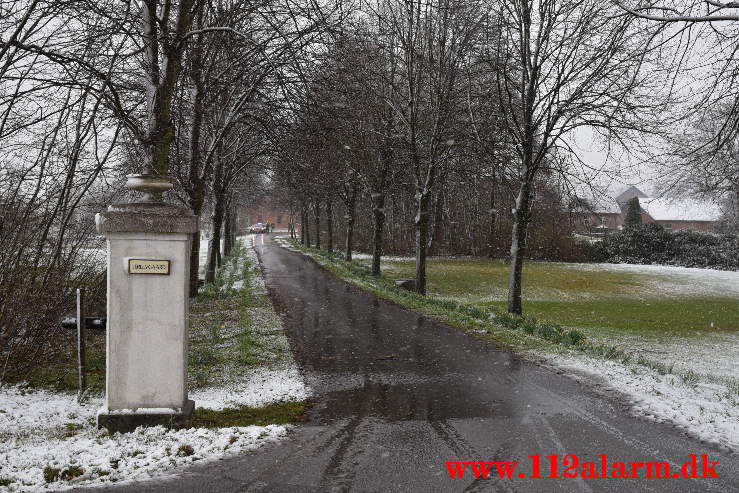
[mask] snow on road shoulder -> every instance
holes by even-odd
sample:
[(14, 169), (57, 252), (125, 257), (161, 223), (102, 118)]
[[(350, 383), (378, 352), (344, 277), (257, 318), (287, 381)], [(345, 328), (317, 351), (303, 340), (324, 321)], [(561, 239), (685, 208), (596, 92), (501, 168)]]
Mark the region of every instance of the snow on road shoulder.
[(253, 266), (256, 266), (256, 272), (259, 274), (251, 276), (251, 284), (252, 292), (256, 294), (266, 294), (267, 291), (264, 278), (259, 268), (260, 264), (258, 256), (254, 248), (257, 244), (256, 235), (249, 235), (243, 239), (247, 248), (247, 256)]
[(301, 251), (291, 245), (289, 237), (285, 236), (275, 236), (274, 239), (275, 243), (276, 243), (283, 248), (284, 248), (291, 251), (299, 252)]
[[(96, 412), (103, 404), (101, 396), (92, 397), (83, 405), (78, 404), (75, 394), (27, 389), (17, 386), (0, 387), (0, 491), (30, 491), (59, 490), (82, 486), (97, 486), (175, 475), (180, 467), (198, 461), (219, 459), (253, 449), (286, 436), (290, 427), (282, 425), (234, 427), (215, 429), (194, 428), (175, 431), (160, 427), (140, 428), (131, 433), (110, 435), (107, 431), (96, 429)], [(217, 410), (240, 406), (260, 407), (279, 401), (305, 401), (311, 393), (294, 361), (290, 358), (246, 372), (238, 378), (225, 380), (223, 385), (192, 390), (189, 397), (195, 401), (197, 407)], [(254, 268), (251, 277), (254, 293), (267, 293), (259, 269)], [(254, 266), (259, 264), (252, 248), (248, 248), (247, 253)], [(267, 320), (280, 320), (269, 306), (259, 309), (272, 311)], [(270, 323), (271, 333), (276, 328)]]
[(259, 369), (249, 373), (247, 378), (241, 383), (221, 388), (208, 388), (198, 389), (190, 392), (190, 398), (194, 400), (198, 407), (219, 410), (241, 406), (262, 407), (274, 402), (285, 401), (302, 401), (307, 399), (311, 396), (311, 392), (306, 385), (300, 372), (295, 364), (285, 368), (277, 369)]
[(583, 354), (571, 353), (567, 354), (536, 354), (545, 359), (546, 363), (569, 372), (569, 376), (590, 383), (598, 383), (627, 397), (634, 413), (655, 421), (670, 423), (704, 440), (716, 443), (734, 451), (739, 450), (739, 394), (725, 385), (683, 378), (680, 374), (670, 373), (663, 375), (639, 365), (592, 358)]

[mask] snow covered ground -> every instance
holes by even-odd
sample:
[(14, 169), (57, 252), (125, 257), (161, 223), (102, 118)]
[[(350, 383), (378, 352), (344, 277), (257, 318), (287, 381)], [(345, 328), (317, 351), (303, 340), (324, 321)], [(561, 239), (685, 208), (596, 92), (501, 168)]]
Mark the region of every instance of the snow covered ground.
[[(96, 411), (102, 404), (102, 396), (94, 396), (82, 405), (78, 404), (74, 394), (14, 387), (0, 387), (0, 491), (39, 491), (49, 489), (57, 490), (83, 486), (117, 483), (175, 474), (180, 467), (201, 460), (212, 460), (240, 453), (286, 436), (289, 426), (278, 425), (235, 427), (216, 429), (197, 428), (174, 431), (161, 427), (141, 428), (132, 433), (111, 435), (95, 426)], [(228, 375), (219, 385), (194, 390), (189, 393), (197, 407), (217, 410), (245, 405), (259, 407), (278, 401), (305, 400), (310, 392), (293, 360), (284, 358), (268, 366)], [(275, 329), (280, 319), (269, 306), (256, 308), (263, 314), (253, 319), (264, 321), (273, 344), (287, 346), (287, 339)], [(265, 294), (263, 277), (253, 274), (251, 288), (255, 294)], [(246, 254), (257, 265), (256, 253), (249, 247)], [(251, 239), (240, 238), (247, 246), (251, 246)]]
[[(392, 262), (395, 261), (399, 262), (410, 261), (414, 261), (416, 257), (391, 256), (383, 255), (382, 258), (383, 261), (388, 261)], [(356, 260), (370, 260), (373, 258), (372, 254), (357, 252), (352, 252), (352, 258)]]
[[(291, 246), (289, 242), (290, 240), (288, 235), (281, 235), (274, 238), (277, 244), (289, 250), (299, 251)], [(399, 262), (408, 261), (414, 261), (415, 257), (391, 256), (383, 255), (382, 260), (391, 262), (395, 261)], [(351, 256), (355, 260), (372, 260), (372, 254), (365, 253), (354, 251)], [(382, 269), (387, 268), (383, 264)]]
[[(721, 444), (735, 451), (739, 451), (739, 326), (736, 332), (718, 331), (706, 331), (686, 337), (653, 338), (627, 332), (612, 336), (608, 342), (625, 348), (635, 356), (627, 363), (600, 360), (577, 353), (562, 355), (543, 354), (552, 365), (569, 370), (575, 375), (627, 395), (635, 413), (660, 421), (668, 421), (706, 440)], [(737, 298), (737, 310), (739, 310), (739, 272), (657, 265), (619, 264), (562, 264), (573, 269), (636, 273), (648, 276), (651, 292), (660, 297), (681, 299), (695, 297)], [(671, 371), (663, 376), (653, 369), (637, 363), (639, 356), (657, 362)]]
[[(94, 427), (96, 410), (102, 405), (102, 397), (92, 399), (84, 405), (77, 405), (75, 395), (42, 391), (26, 391), (17, 387), (0, 388), (0, 480), (13, 480), (11, 484), (0, 488), (9, 491), (59, 490), (79, 486), (147, 479), (173, 473), (177, 467), (200, 460), (221, 458), (255, 448), (286, 435), (288, 427), (279, 425), (238, 427), (218, 429), (193, 428), (174, 431), (161, 427), (139, 428), (131, 433), (111, 435)], [(46, 482), (44, 475), (60, 475), (79, 467), (81, 475), (76, 479)], [(207, 406), (223, 406), (226, 402), (214, 393)]]

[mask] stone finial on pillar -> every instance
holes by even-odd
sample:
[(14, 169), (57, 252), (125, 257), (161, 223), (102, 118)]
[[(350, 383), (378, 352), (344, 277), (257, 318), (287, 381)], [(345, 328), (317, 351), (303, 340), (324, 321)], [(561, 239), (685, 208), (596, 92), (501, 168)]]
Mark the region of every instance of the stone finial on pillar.
[(171, 175), (157, 175), (145, 173), (146, 174), (137, 174), (127, 175), (126, 188), (138, 191), (144, 194), (143, 198), (139, 202), (162, 202), (162, 193), (173, 188), (172, 179)]

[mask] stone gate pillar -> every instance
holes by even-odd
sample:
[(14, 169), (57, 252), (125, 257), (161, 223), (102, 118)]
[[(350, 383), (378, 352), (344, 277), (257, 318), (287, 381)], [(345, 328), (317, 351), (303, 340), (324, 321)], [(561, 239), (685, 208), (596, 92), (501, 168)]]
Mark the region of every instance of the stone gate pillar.
[(189, 209), (162, 202), (160, 193), (172, 187), (170, 177), (158, 175), (130, 175), (126, 187), (146, 193), (142, 201), (111, 205), (107, 211), (96, 215), (97, 230), (107, 239), (107, 291), (106, 392), (104, 405), (98, 412), (98, 426), (112, 431), (129, 431), (141, 425), (161, 425), (177, 427), (186, 425), (194, 406), (188, 395), (186, 380), (188, 344), (188, 299), (190, 250), (193, 233), (198, 232), (198, 218)]

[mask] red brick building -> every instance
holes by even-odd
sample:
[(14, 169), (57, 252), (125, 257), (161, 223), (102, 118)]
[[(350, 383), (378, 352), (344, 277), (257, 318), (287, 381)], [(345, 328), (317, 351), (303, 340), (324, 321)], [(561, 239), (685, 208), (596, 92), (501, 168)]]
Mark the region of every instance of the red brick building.
[(704, 232), (713, 232), (723, 213), (719, 205), (709, 201), (690, 198), (651, 198), (634, 186), (630, 186), (615, 197), (610, 197), (593, 200), (579, 199), (573, 215), (575, 232), (597, 236), (621, 229), (624, 223), (628, 201), (635, 197), (640, 199), (642, 224), (657, 223), (669, 230), (688, 230)]
[[(237, 212), (236, 226), (239, 234), (243, 234), (252, 225), (259, 223), (268, 224), (279, 230), (287, 230), (291, 217), (289, 209), (278, 204), (269, 196), (266, 196), (252, 206), (240, 207)], [(291, 219), (296, 223), (296, 229), (299, 225), (296, 217)]]

